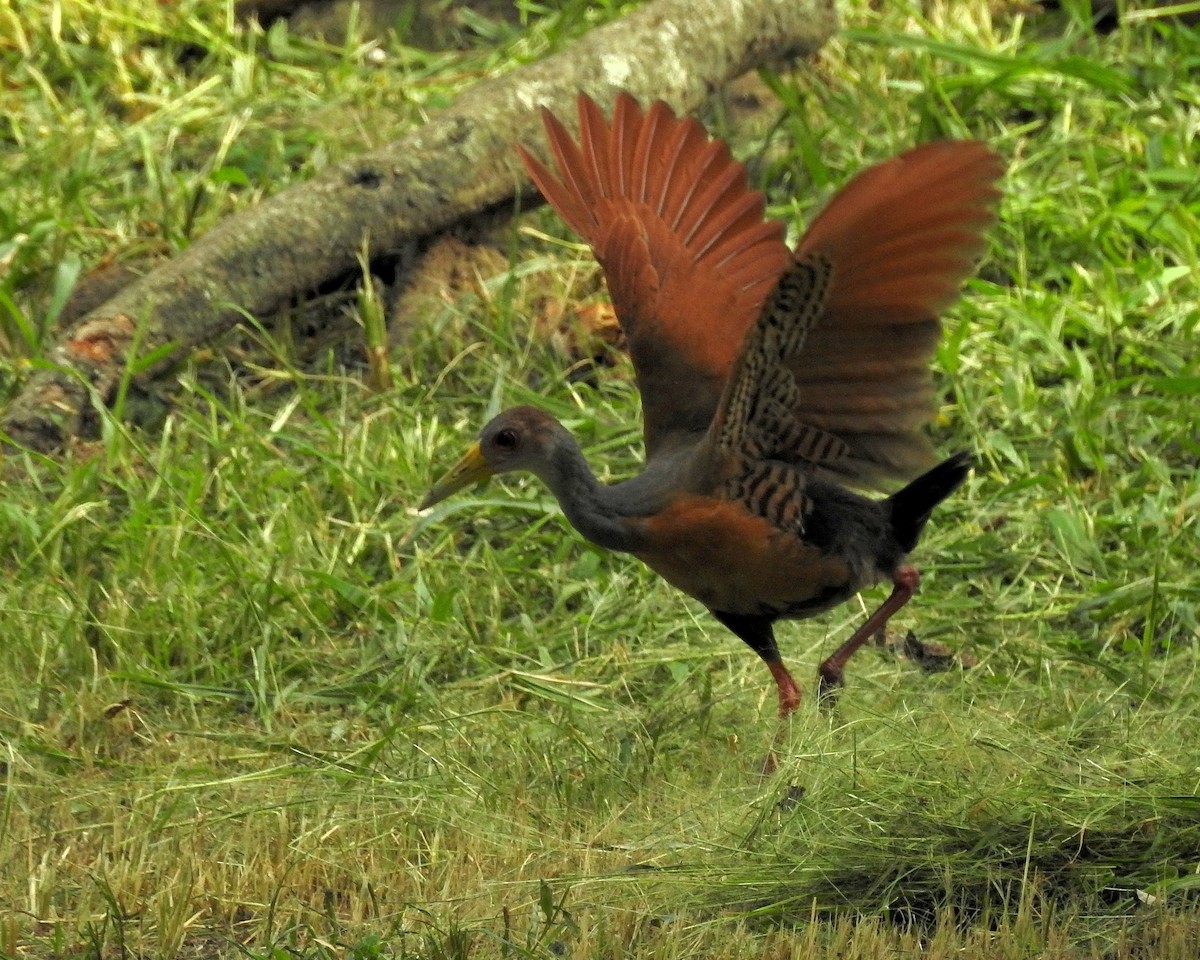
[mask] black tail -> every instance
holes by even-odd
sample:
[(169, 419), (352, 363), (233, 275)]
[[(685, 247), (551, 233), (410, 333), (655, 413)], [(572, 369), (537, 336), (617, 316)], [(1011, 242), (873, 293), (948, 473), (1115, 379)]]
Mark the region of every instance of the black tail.
[(906, 553), (913, 550), (924, 527), (935, 507), (963, 483), (973, 466), (973, 459), (969, 453), (959, 452), (940, 463), (888, 498), (891, 510), (891, 522), (896, 541)]

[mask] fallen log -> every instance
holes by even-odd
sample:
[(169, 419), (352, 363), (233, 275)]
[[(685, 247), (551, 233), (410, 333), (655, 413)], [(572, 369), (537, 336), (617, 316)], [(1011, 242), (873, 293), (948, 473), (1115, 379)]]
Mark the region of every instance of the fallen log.
[(218, 224), (194, 244), (71, 323), (47, 353), (48, 366), (36, 369), (0, 419), (0, 428), (10, 442), (45, 454), (60, 452), (70, 439), (85, 434), (96, 403), (109, 403), (134, 363), (138, 378), (152, 377), (180, 361), (189, 351), (232, 329), (245, 315), (268, 316), (326, 282), (353, 271), (364, 247), (379, 256), (502, 204), (529, 187), (511, 145), (542, 143), (538, 106), (547, 106), (560, 116), (572, 117), (575, 93), (581, 89), (603, 104), (625, 89), (644, 102), (661, 97), (679, 111), (691, 111), (726, 82), (755, 67), (815, 52), (837, 28), (833, 0), (657, 0), (592, 32), (564, 51), (477, 85), (419, 129), (385, 147), (335, 165)]

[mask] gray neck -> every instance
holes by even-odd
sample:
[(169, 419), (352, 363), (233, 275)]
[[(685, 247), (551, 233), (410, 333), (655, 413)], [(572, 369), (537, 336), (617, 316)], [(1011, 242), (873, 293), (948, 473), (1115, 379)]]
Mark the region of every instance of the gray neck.
[(619, 491), (628, 484), (608, 486), (601, 483), (592, 472), (574, 439), (564, 429), (550, 455), (546, 471), (538, 472), (558, 501), (570, 523), (589, 541), (607, 549), (627, 552), (636, 551), (644, 541), (634, 520), (639, 514), (637, 505)]

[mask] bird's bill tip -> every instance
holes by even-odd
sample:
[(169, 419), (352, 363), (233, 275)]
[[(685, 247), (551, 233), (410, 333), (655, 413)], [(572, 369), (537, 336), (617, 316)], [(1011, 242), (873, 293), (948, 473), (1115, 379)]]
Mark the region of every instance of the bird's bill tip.
[(494, 471), (484, 458), (479, 443), (474, 443), (460, 460), (431, 488), (419, 505), (418, 510), (425, 510), (444, 500), (460, 490), (474, 483), (483, 482), (493, 475)]

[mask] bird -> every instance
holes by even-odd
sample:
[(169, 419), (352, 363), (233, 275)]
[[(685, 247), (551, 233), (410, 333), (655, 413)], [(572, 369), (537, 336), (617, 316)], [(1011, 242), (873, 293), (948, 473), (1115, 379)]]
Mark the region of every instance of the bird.
[(915, 595), (921, 574), (908, 559), (935, 507), (965, 482), (974, 462), (966, 451), (937, 462), (924, 429), (936, 411), (930, 361), (940, 338), (940, 314), (954, 302), (985, 247), (985, 232), (995, 223), (1003, 165), (997, 153), (977, 140), (927, 142), (862, 171), (837, 192), (790, 250), (785, 241), (785, 224), (765, 217), (765, 200), (725, 142), (659, 100), (645, 109), (628, 93), (617, 94), (610, 121), (592, 97), (577, 95), (578, 141), (549, 109), (540, 110), (554, 170), (521, 144), (515, 147), (535, 186), (566, 224), (588, 243), (601, 267), (631, 356), (643, 410), (645, 463), (642, 473), (612, 485), (599, 481), (571, 433), (549, 413), (529, 404), (506, 409), (488, 422), (466, 454), (427, 492), (421, 510), (494, 475), (525, 471), (541, 479), (557, 499), (568, 522), (592, 544), (633, 555), (705, 608), (764, 661), (776, 687), (779, 717), (786, 718), (802, 703), (802, 691), (781, 657), (774, 630), (777, 621), (817, 616), (883, 580), (892, 584), (890, 595), (818, 668), (820, 698), (837, 694), (848, 659)]

